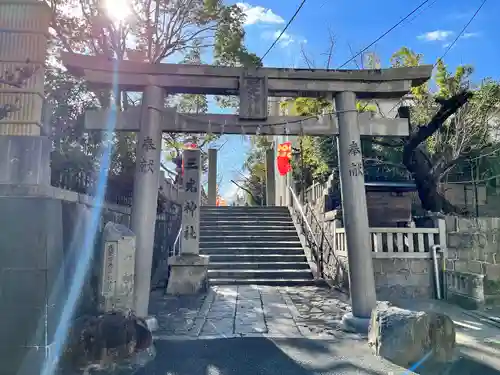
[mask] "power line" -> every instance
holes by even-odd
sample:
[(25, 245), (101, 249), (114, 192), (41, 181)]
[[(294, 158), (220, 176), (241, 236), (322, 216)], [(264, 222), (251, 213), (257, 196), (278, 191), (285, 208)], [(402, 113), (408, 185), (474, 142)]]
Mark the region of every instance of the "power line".
[(294, 20), (304, 5), (306, 1), (307, 0), (302, 0), (301, 4), (299, 5), (297, 9), (284, 28), (275, 40), (264, 54), (260, 60), (260, 61), (264, 61), (263, 60), (274, 47)]
[(419, 6), (414, 9), (402, 19), (385, 32), (376, 39), (371, 43), (352, 57), (337, 68), (338, 69), (340, 69), (362, 54), (379, 41), (399, 26), (414, 14), (421, 8), (431, 0), (424, 0)]
[[(465, 32), (472, 22), (475, 19), (479, 12), (485, 4), (487, 0), (483, 0), (482, 2), (468, 21), (454, 40), (452, 41), (443, 54), (436, 62), (433, 66), (434, 67), (446, 56), (451, 49)], [(390, 113), (404, 101), (406, 95), (405, 95), (393, 106), (389, 112)], [(412, 91), (410, 91), (406, 94), (408, 94)]]
[[(469, 20), (465, 25), (457, 36), (453, 41), (447, 48), (443, 54), (438, 60), (438, 61), (443, 59), (451, 49), (465, 32), (468, 27), (472, 22), (485, 4), (487, 0), (483, 0), (482, 2), (475, 12)], [(436, 61), (436, 63), (434, 66), (438, 63)]]

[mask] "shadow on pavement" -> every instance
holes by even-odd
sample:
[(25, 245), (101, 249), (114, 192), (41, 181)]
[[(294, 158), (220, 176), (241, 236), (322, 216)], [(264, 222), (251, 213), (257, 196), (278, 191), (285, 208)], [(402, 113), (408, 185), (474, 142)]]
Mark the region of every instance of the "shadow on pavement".
[[(374, 357), (370, 357), (368, 362), (356, 358), (356, 352), (352, 353), (352, 358), (341, 355), (332, 350), (336, 343), (331, 340), (313, 340), (300, 338), (272, 340), (267, 338), (234, 338), (228, 339), (173, 341), (162, 341), (156, 342), (157, 354), (156, 359), (140, 371), (137, 375), (300, 375), (331, 374), (384, 375), (390, 373), (380, 364), (380, 360)], [(370, 364), (373, 359), (375, 366)]]
[(424, 364), (415, 371), (421, 375), (500, 375), (500, 372), (492, 367), (473, 358), (467, 357), (462, 357), (457, 360), (451, 365), (445, 367), (435, 368), (437, 367), (429, 368)]

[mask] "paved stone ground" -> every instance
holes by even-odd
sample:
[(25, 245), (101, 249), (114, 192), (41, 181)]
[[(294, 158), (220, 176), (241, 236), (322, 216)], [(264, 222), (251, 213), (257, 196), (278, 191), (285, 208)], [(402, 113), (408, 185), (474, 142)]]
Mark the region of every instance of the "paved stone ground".
[[(395, 374), (407, 375), (411, 373), (372, 355), (362, 336), (340, 332), (340, 319), (350, 308), (345, 296), (328, 288), (304, 287), (229, 286), (225, 287), (212, 287), (206, 295), (193, 297), (171, 297), (156, 293), (152, 295), (150, 312), (158, 317), (159, 329), (156, 334), (157, 357), (138, 373), (142, 375), (300, 375), (360, 374), (364, 375)], [(447, 370), (445, 374), (474, 375), (500, 375), (499, 355), (500, 349), (484, 343), (484, 338), (496, 337), (496, 331), (483, 326), (478, 332), (479, 323), (470, 321), (463, 311), (450, 305), (433, 301), (430, 306), (420, 303), (412, 307), (424, 310), (438, 309), (448, 314), (457, 323), (457, 342), (463, 355)], [(406, 301), (411, 305), (415, 301)]]
[(351, 307), (345, 302), (341, 302), (344, 296), (329, 289), (317, 287), (220, 286), (211, 288), (207, 294), (202, 296), (179, 298), (157, 294), (152, 297), (150, 312), (158, 317), (159, 329), (156, 333), (158, 338), (173, 338), (220, 337), (224, 338), (263, 335), (277, 337), (343, 337), (347, 335), (339, 330), (340, 319)]

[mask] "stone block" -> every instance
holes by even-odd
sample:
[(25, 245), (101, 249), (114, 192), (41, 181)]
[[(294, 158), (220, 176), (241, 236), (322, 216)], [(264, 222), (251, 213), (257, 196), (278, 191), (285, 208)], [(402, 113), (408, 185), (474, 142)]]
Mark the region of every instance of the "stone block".
[(484, 264), (484, 268), (486, 277), (490, 280), (499, 280), (500, 282), (500, 264)]
[(420, 286), (416, 285), (407, 285), (403, 286), (399, 285), (376, 285), (377, 298), (385, 300), (394, 301), (405, 299), (412, 299), (416, 298), (425, 299), (434, 298), (434, 289), (429, 285), (424, 285)]
[(448, 301), (467, 309), (476, 309), (484, 305), (485, 300), (484, 279), (484, 275), (465, 272), (461, 272), (449, 270), (445, 270), (445, 286), (446, 284), (445, 296)]
[(446, 262), (446, 269), (451, 270), (455, 270), (455, 262), (456, 262), (455, 260), (451, 260), (447, 259)]
[(453, 232), (454, 233), (448, 233), (447, 243), (449, 247), (462, 249), (467, 248), (472, 248), (475, 244), (475, 242), (473, 238), (469, 233)]
[(39, 185), (50, 185), (50, 155), (52, 148), (52, 143), (50, 139), (46, 137), (34, 136), (0, 136), (0, 184), (16, 184)]
[(432, 269), (432, 265), (430, 260), (417, 259), (414, 259), (410, 260), (410, 265), (412, 273), (419, 274), (429, 274), (431, 267)]
[(461, 248), (463, 249), (458, 249), (458, 259), (466, 261), (479, 259), (478, 249), (476, 248)]
[(409, 273), (410, 271), (410, 261), (409, 259), (399, 258), (391, 258), (387, 259), (383, 259), (382, 262), (381, 261), (383, 273), (392, 274), (398, 273), (405, 274)]
[(208, 286), (208, 271), (209, 257), (200, 255), (190, 254), (185, 254), (169, 258), (168, 264), (171, 266), (171, 271), (167, 288), (167, 294), (172, 295), (188, 295), (202, 293), (206, 291)]
[(483, 266), (484, 264), (483, 262), (474, 260), (471, 260), (467, 262), (467, 271), (473, 273), (479, 274), (483, 274), (484, 272)]
[(463, 260), (458, 260), (454, 262), (454, 270), (460, 272), (467, 272), (469, 271), (468, 262), (469, 261)]
[(459, 253), (457, 249), (456, 248), (452, 248), (448, 247), (447, 251), (447, 258), (451, 260), (458, 259), (459, 259)]
[(375, 355), (380, 356), (404, 368), (408, 368), (418, 362), (430, 352), (432, 353), (426, 362), (429, 367), (429, 362), (438, 365), (452, 361), (455, 356), (455, 330), (453, 322), (448, 316), (439, 313), (407, 310), (392, 306), (388, 303), (381, 303), (372, 311), (368, 339), (368, 343)]

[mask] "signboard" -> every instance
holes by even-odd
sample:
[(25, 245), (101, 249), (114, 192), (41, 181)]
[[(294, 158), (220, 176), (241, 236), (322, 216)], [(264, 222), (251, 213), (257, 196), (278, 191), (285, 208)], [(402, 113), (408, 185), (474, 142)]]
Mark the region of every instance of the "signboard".
[(181, 254), (199, 254), (199, 227), (201, 199), (201, 153), (199, 149), (190, 149), (183, 152), (184, 169), (183, 182), (183, 192), (184, 196), (182, 210), (182, 227)]

